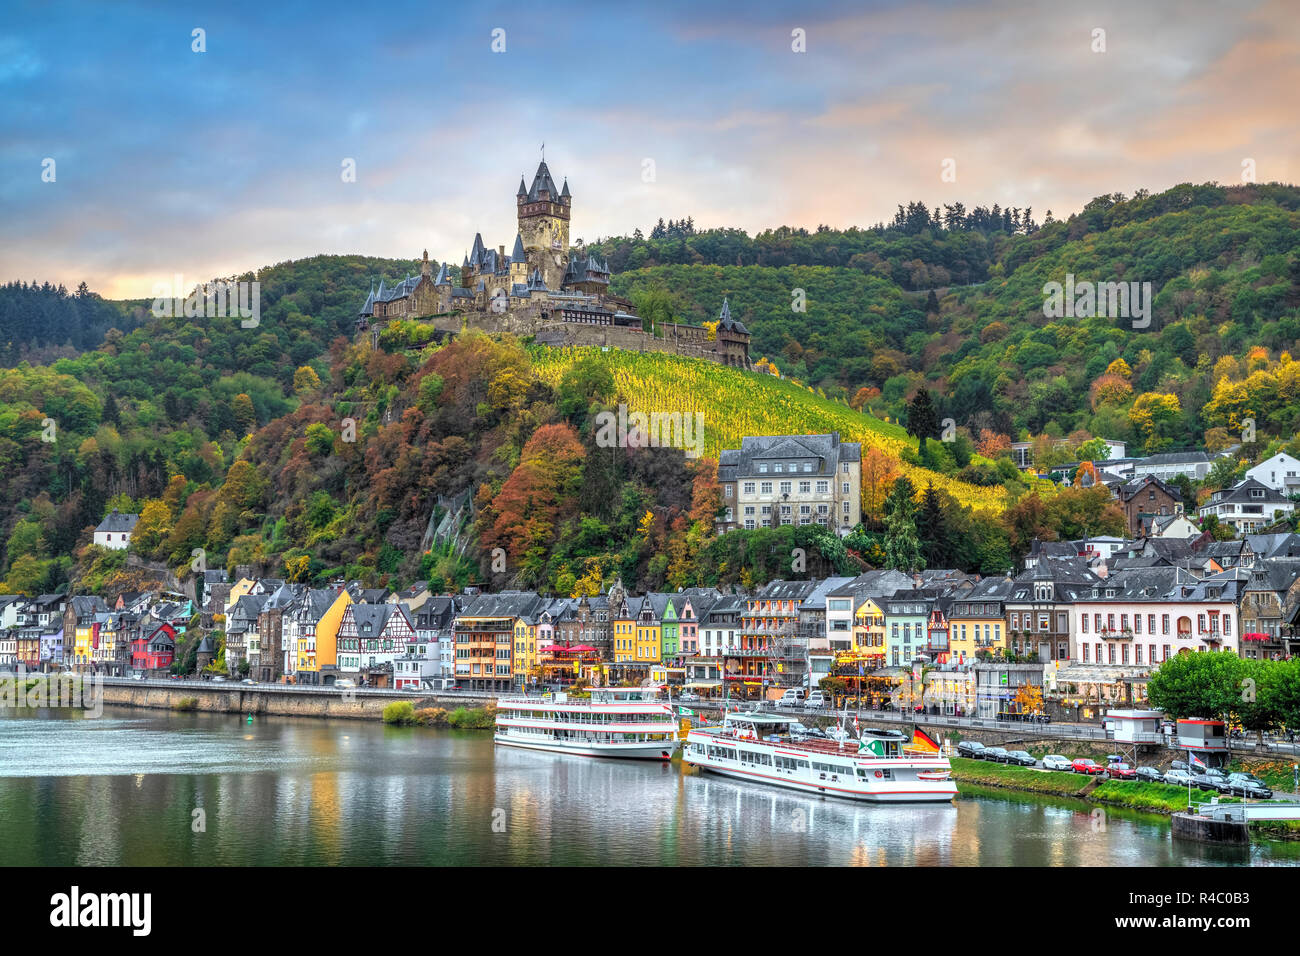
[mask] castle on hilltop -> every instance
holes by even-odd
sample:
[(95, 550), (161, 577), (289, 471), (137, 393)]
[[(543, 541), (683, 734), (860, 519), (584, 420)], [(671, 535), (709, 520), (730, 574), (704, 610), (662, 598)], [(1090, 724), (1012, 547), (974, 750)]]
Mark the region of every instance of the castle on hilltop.
[(453, 281), (444, 262), (435, 276), (425, 249), (420, 272), (389, 288), (381, 280), (377, 290), (372, 288), (357, 317), (357, 331), (376, 328), (395, 318), (428, 321), (449, 334), (467, 329), (531, 336), (539, 343), (551, 345), (591, 345), (643, 351), (663, 351), (703, 358), (742, 368), (750, 367), (748, 328), (732, 316), (725, 298), (715, 327), (673, 323), (660, 325), (653, 334), (644, 330), (632, 302), (609, 292), (609, 264), (568, 245), (572, 198), (566, 179), (558, 190), (544, 159), (527, 189), (522, 176), (516, 193), (518, 230), (509, 256), (503, 247), (489, 248), (478, 233), (463, 261), (458, 279)]

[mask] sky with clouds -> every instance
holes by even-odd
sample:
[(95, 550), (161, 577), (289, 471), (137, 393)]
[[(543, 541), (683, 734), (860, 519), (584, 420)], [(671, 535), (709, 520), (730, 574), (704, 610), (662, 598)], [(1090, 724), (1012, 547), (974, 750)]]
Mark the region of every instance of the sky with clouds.
[[(553, 175), (568, 178), (574, 197), (573, 238), (593, 239), (690, 215), (698, 228), (872, 225), (909, 200), (1014, 206), (1063, 217), (1097, 194), (1203, 181), (1240, 182), (1243, 159), (1253, 159), (1259, 182), (1300, 180), (1300, 5), (1294, 0), (1067, 3), (862, 2), (462, 3), (92, 3), (8, 3), (0, 32), (0, 278), (82, 282), (109, 296), (143, 296), (178, 272), (191, 282), (324, 252), (459, 260), (477, 230), (491, 246), (514, 242), (514, 196), (521, 173), (532, 177), (543, 141)], [(206, 53), (192, 51), (194, 28), (205, 30)], [(944, 159), (955, 160), (956, 182), (941, 180)], [(346, 159), (355, 160), (356, 182), (342, 181)], [(492, 51), (494, 30), (504, 30), (505, 52)], [(46, 159), (54, 159), (55, 181), (41, 180)], [(792, 50), (794, 30), (803, 30), (805, 53)], [(1096, 29), (1105, 30), (1105, 52), (1094, 52)]]

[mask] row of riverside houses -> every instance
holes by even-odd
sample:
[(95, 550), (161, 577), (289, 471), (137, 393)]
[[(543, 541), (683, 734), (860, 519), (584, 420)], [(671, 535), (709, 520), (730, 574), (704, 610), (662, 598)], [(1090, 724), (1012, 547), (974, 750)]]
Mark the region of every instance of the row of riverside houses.
[(68, 670), (112, 676), (167, 671), (173, 663), (178, 638), (185, 633), (193, 614), (192, 603), (185, 595), (168, 592), (123, 592), (110, 607), (100, 596), (47, 594), (31, 598), (15, 595), (0, 595), (0, 667), (10, 669), (21, 667), (29, 671), (54, 672)]
[[(1099, 701), (1140, 700), (1149, 669), (1177, 653), (1228, 651), (1248, 657), (1285, 657), (1300, 651), (1300, 534), (1273, 534), (1217, 543), (1206, 539), (1083, 539), (1071, 542), (1035, 542), (1021, 574), (987, 579), (952, 570), (872, 571), (850, 578), (771, 582), (749, 595), (702, 587), (632, 596), (617, 579), (604, 594), (562, 599), (525, 590), (433, 596), (422, 583), (396, 594), (350, 584), (315, 590), (273, 579), (242, 579), (227, 595), (226, 664), (248, 660), (257, 679), (329, 684), (346, 675), (370, 685), (414, 689), (456, 688), (489, 692), (575, 683), (668, 683), (711, 696), (771, 698), (790, 688), (814, 689), (827, 677), (870, 678), (874, 699), (897, 703), (921, 665), (972, 685), (978, 667), (1027, 667), (1047, 689)], [(955, 695), (948, 706), (965, 710)]]
[[(1218, 543), (1207, 538), (1090, 538), (1067, 542), (1035, 542), (1019, 575), (986, 578), (950, 570), (873, 570), (855, 577), (772, 581), (750, 594), (701, 587), (633, 596), (616, 579), (604, 593), (567, 599), (526, 591), (435, 595), (422, 582), (397, 593), (342, 581), (321, 589), (241, 572), (233, 583), (221, 572), (205, 572), (197, 669), (223, 658), (227, 671), (261, 680), (328, 686), (345, 677), (367, 686), (419, 691), (452, 688), (498, 693), (529, 687), (589, 684), (668, 684), (708, 697), (760, 699), (823, 686), (853, 694), (860, 706), (923, 707), (947, 713), (992, 716), (1016, 708), (1015, 691), (1025, 683), (1037, 684), (1051, 704), (1085, 720), (1107, 705), (1141, 703), (1151, 669), (1176, 654), (1225, 651), (1251, 658), (1284, 658), (1300, 652), (1300, 535), (1280, 532)], [(172, 668), (177, 646), (196, 609), (182, 595), (126, 592), (109, 606), (97, 595), (0, 596), (0, 666), (152, 675)]]

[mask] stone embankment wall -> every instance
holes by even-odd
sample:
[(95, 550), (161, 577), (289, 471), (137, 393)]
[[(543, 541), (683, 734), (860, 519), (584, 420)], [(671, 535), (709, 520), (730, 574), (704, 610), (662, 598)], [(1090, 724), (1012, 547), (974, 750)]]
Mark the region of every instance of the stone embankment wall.
[(196, 712), (225, 713), (251, 713), (255, 715), (330, 718), (380, 719), (385, 706), (395, 700), (411, 701), (416, 707), (440, 707), (450, 710), (459, 707), (482, 707), (492, 699), (487, 697), (420, 695), (407, 693), (377, 694), (363, 692), (347, 695), (343, 692), (299, 691), (226, 686), (221, 684), (182, 682), (177, 688), (133, 687), (117, 684), (104, 684), (103, 689), (105, 705), (177, 710), (185, 699), (194, 699)]

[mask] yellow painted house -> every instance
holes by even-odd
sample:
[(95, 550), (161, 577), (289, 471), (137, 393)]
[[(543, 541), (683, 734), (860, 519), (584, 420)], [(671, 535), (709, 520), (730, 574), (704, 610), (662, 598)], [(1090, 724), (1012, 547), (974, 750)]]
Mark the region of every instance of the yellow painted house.
[(649, 594), (641, 600), (641, 607), (636, 619), (635, 650), (634, 661), (638, 663), (659, 664), (662, 660), (662, 621)]
[(537, 622), (531, 615), (516, 617), (514, 627), (514, 653), (512, 657), (512, 675), (515, 680), (526, 683), (533, 669), (538, 664), (537, 643)]
[[(347, 590), (342, 588), (335, 600), (317, 623), (314, 638), (300, 638), (298, 644), (299, 670), (307, 674), (318, 675), (322, 668), (337, 668), (338, 633), (347, 607), (354, 602)], [(307, 677), (302, 682), (319, 683), (314, 677)]]
[(252, 588), (256, 582), (252, 579), (248, 578), (242, 578), (232, 586), (225, 605), (224, 612), (227, 620), (231, 611), (237, 603), (239, 599), (250, 594)]
[(954, 600), (948, 613), (950, 661), (974, 661), (979, 651), (992, 653), (998, 648), (1007, 649), (1007, 631), (1005, 619), (1005, 602), (1011, 591), (1011, 582), (1004, 578), (987, 578), (980, 582), (966, 594)]
[(636, 660), (637, 633), (634, 607), (640, 607), (635, 600), (629, 600), (619, 608), (611, 607), (613, 643), (613, 658), (615, 663), (626, 663)]
[(856, 657), (877, 657), (884, 658), (886, 646), (885, 612), (874, 599), (867, 597), (855, 612), (853, 630), (853, 646)]
[(92, 654), (93, 618), (88, 618), (82, 623), (78, 623), (75, 629), (74, 642), (74, 663), (79, 666), (89, 664)]

